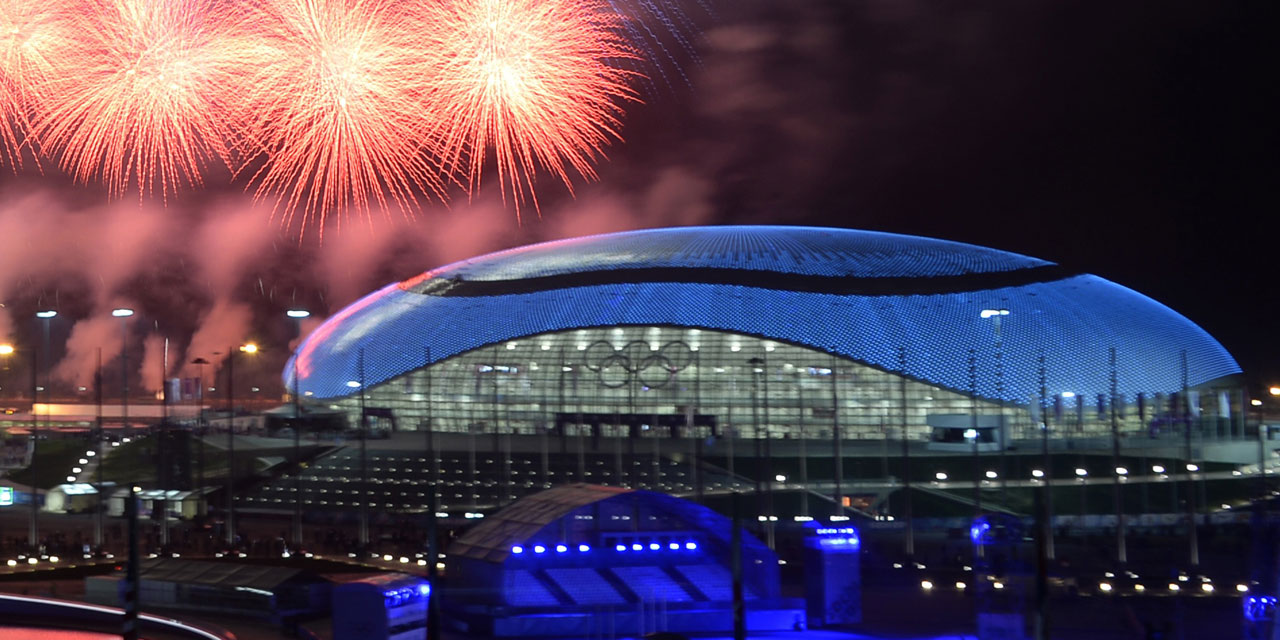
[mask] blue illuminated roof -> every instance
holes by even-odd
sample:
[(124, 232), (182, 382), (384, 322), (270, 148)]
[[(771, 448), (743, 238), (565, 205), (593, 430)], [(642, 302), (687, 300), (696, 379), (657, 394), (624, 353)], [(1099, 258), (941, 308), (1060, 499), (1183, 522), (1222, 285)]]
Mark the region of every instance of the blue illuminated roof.
[[(365, 383), (370, 387), (432, 362), (516, 338), (575, 328), (654, 325), (722, 330), (802, 345), (890, 371), (899, 371), (899, 348), (906, 351), (905, 375), (962, 392), (969, 388), (969, 351), (974, 351), (979, 395), (1026, 404), (1039, 389), (1039, 356), (1044, 356), (1048, 392), (1100, 393), (1110, 389), (1109, 348), (1116, 348), (1119, 393), (1172, 392), (1182, 388), (1180, 357), (1185, 351), (1189, 383), (1195, 385), (1240, 372), (1236, 363), (1219, 343), (1184, 316), (1133, 290), (1092, 275), (1073, 274), (1045, 261), (990, 249), (932, 239), (853, 230), (739, 226), (646, 230), (547, 243), (490, 254), (436, 269), (404, 283), (388, 285), (335, 314), (305, 340), (297, 355), (300, 390), (320, 399), (352, 394), (348, 381), (359, 380), (358, 353), (364, 353)], [(994, 320), (980, 316), (984, 309), (1007, 309), (1000, 323), (1003, 375), (997, 380)], [(293, 359), (283, 377), (293, 386)]]
[(726, 226), (656, 229), (597, 235), (524, 246), (468, 259), (430, 271), (425, 276), (444, 279), (459, 277), (472, 280), (511, 280), (591, 271), (666, 267), (759, 270), (802, 275), (881, 278), (894, 277), (948, 276), (1008, 271), (1051, 264), (1038, 259), (962, 243), (889, 233), (828, 228), (776, 226)]

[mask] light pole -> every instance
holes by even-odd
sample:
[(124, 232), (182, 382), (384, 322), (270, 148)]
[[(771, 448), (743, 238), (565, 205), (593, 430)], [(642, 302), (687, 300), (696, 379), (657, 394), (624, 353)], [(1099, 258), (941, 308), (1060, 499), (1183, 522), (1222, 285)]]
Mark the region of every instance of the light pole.
[[(303, 542), (302, 505), (302, 494), (300, 480), (301, 471), (300, 448), (300, 431), (303, 423), (302, 419), (299, 386), (298, 362), (295, 358), (292, 373), (292, 396), (294, 412), (293, 428), (294, 434), (293, 474), (294, 504), (293, 541), (296, 548), (301, 549)], [(310, 316), (310, 312), (302, 309), (289, 309), (285, 312), (289, 318), (293, 319), (298, 337), (302, 337), (302, 321)]]
[(198, 367), (197, 393), (196, 398), (198, 404), (197, 435), (197, 443), (199, 448), (198, 467), (197, 521), (203, 524), (207, 508), (205, 502), (205, 475), (205, 444), (203, 439), (205, 434), (205, 409), (203, 403), (205, 388), (203, 373), (204, 368), (209, 362), (202, 357), (198, 357), (190, 362)]
[(128, 385), (127, 362), (127, 328), (128, 318), (134, 314), (134, 310), (127, 308), (117, 308), (112, 311), (112, 316), (121, 318), (122, 336), (121, 363), (122, 385), (121, 389), (122, 399), (122, 436), (129, 436), (128, 415)]
[(998, 309), (985, 309), (979, 312), (982, 319), (992, 319), (995, 337), (996, 377), (996, 387), (998, 407), (998, 417), (997, 426), (999, 433), (998, 439), (1000, 468), (1001, 488), (1002, 494), (1007, 494), (1007, 472), (1005, 456), (1007, 431), (1004, 421), (1003, 345), (1001, 319), (1011, 313), (1008, 309), (1002, 308)]
[[(31, 470), (32, 492), (32, 507), (30, 527), (30, 536), (33, 549), (39, 552), (38, 531), (38, 490), (36, 484), (36, 455), (39, 439), (39, 422), (35, 412), (41, 386), (33, 383), (33, 406), (32, 412), (33, 438)], [(48, 385), (48, 362), (50, 358), (49, 333), (49, 323), (58, 313), (53, 310), (42, 310), (36, 312), (36, 317), (42, 321), (42, 351), (44, 355), (44, 376), (46, 389)], [(33, 362), (33, 381), (34, 383), (37, 370), (37, 358)], [(47, 421), (49, 413), (47, 406), (45, 413)], [(46, 405), (49, 395), (46, 390)]]
[(234, 392), (234, 368), (235, 356), (237, 351), (252, 355), (257, 353), (258, 349), (256, 344), (248, 343), (236, 348), (229, 349), (227, 359), (228, 367), (227, 391), (228, 413), (227, 445), (228, 457), (228, 467), (225, 526), (226, 541), (229, 548), (233, 548), (235, 544), (234, 493), (235, 469), (234, 432), (235, 423)]

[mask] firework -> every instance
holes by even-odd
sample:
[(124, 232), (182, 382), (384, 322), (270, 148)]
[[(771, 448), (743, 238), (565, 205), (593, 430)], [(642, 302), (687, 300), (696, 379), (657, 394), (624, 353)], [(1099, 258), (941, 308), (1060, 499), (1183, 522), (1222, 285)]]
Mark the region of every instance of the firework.
[(423, 4), (422, 19), (434, 41), (426, 49), (434, 66), (429, 75), (432, 92), (431, 124), (439, 131), (440, 150), (446, 166), (461, 173), (470, 189), (478, 187), (488, 154), (492, 152), (504, 197), (509, 187), (517, 209), (527, 196), (538, 206), (532, 183), (540, 168), (558, 177), (572, 193), (571, 171), (587, 179), (595, 179), (594, 161), (618, 134), (621, 103), (638, 98), (628, 83), (636, 74), (619, 65), (638, 56), (624, 38), (624, 18), (604, 2), (593, 0), (445, 0)]
[(427, 107), (423, 26), (404, 13), (403, 3), (383, 0), (265, 0), (255, 7), (260, 66), (251, 74), (246, 104), (255, 118), (248, 137), (260, 146), (266, 162), (252, 175), (258, 197), (273, 194), (288, 226), (299, 213), (303, 229), (315, 222), (323, 235), (324, 219), (329, 212), (353, 209), (367, 212), (371, 202), (384, 206), (388, 195), (408, 214), (421, 193), (442, 195), (442, 181), (425, 118)]
[(23, 147), (28, 143), (27, 133), (30, 128), (30, 114), (35, 102), (34, 90), (47, 76), (52, 67), (51, 54), (66, 47), (72, 35), (56, 17), (47, 10), (45, 4), (37, 0), (0, 0), (0, 145), (12, 165), (16, 167), (21, 164)]
[[(679, 75), (686, 87), (690, 82), (681, 65), (681, 56), (697, 62), (699, 60), (694, 42), (698, 29), (678, 0), (606, 0), (613, 10), (630, 18), (625, 24), (628, 39), (639, 49), (645, 53), (644, 60), (638, 61), (637, 66), (653, 69), (668, 85), (672, 85), (667, 73), (673, 72)], [(711, 14), (712, 10), (708, 1), (699, 0), (696, 4), (704, 13)]]
[(237, 39), (240, 10), (220, 0), (63, 0), (49, 3), (58, 20), (67, 21), (76, 35), (71, 45), (59, 51), (49, 80), (41, 86), (40, 106), (33, 129), (45, 150), (58, 155), (60, 167), (82, 182), (99, 176), (116, 196), (135, 183), (143, 194), (158, 189), (165, 195), (185, 184), (202, 185), (202, 171), (213, 157), (229, 163), (228, 143), (236, 128), (229, 102), (244, 72), (243, 43)]

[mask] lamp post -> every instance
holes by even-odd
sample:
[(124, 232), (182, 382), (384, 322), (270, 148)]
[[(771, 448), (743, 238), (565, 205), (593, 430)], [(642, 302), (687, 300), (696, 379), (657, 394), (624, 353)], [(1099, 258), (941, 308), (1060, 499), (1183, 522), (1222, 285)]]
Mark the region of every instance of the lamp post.
[[(296, 548), (301, 549), (303, 542), (302, 507), (302, 494), (300, 482), (301, 469), (300, 450), (300, 434), (302, 423), (299, 383), (298, 363), (295, 357), (292, 372), (292, 396), (294, 412), (293, 428), (294, 434), (293, 473), (294, 505), (293, 541)], [(293, 319), (298, 337), (302, 337), (302, 321), (310, 316), (310, 312), (302, 309), (289, 309), (285, 312), (289, 318)]]
[(203, 440), (205, 433), (205, 409), (203, 404), (205, 388), (203, 373), (204, 368), (209, 362), (200, 356), (190, 362), (198, 367), (197, 395), (196, 395), (198, 414), (197, 427), (199, 452), (198, 463), (198, 479), (197, 518), (198, 522), (203, 523), (206, 510), (204, 494), (205, 482), (205, 445)]
[(228, 419), (227, 439), (228, 465), (225, 529), (226, 541), (229, 547), (233, 547), (235, 543), (234, 486), (235, 476), (234, 423), (235, 414), (234, 401), (234, 364), (237, 351), (252, 355), (257, 353), (258, 349), (256, 344), (248, 343), (236, 348), (229, 349), (227, 359), (228, 366), (227, 387)]
[(1000, 433), (998, 438), (1001, 484), (1002, 494), (1007, 493), (1007, 472), (1005, 456), (1005, 451), (1007, 447), (1006, 438), (1007, 431), (1004, 421), (1003, 345), (1001, 319), (1011, 313), (1008, 309), (1002, 308), (998, 309), (985, 309), (979, 312), (982, 319), (992, 319), (995, 337), (996, 374), (996, 387), (998, 407), (998, 416), (997, 427)]
[(127, 330), (128, 318), (134, 315), (134, 310), (127, 308), (117, 308), (112, 311), (112, 316), (120, 318), (122, 330), (121, 364), (122, 385), (121, 389), (122, 407), (122, 436), (129, 436), (128, 415), (128, 384), (127, 361)]
[[(38, 527), (38, 490), (36, 484), (36, 469), (37, 451), (39, 439), (39, 422), (36, 412), (41, 385), (33, 384), (32, 432), (33, 443), (32, 450), (31, 474), (32, 506), (30, 528), (30, 538), (32, 547), (38, 552), (39, 548)], [(42, 351), (44, 355), (43, 365), (45, 385), (47, 389), (49, 376), (48, 369), (48, 363), (50, 359), (49, 332), (50, 320), (58, 314), (53, 310), (42, 310), (36, 312), (36, 317), (42, 321)], [(33, 382), (34, 383), (38, 367), (36, 362), (38, 358), (33, 361)], [(45, 413), (47, 421), (49, 413), (47, 406)], [(46, 406), (48, 399), (48, 392), (46, 391)]]

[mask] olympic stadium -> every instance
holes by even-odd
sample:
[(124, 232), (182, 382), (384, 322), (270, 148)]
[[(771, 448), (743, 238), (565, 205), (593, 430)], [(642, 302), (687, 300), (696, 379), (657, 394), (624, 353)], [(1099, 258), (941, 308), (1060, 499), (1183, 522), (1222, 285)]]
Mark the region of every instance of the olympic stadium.
[[(1237, 381), (1239, 365), (1213, 337), (1179, 313), (1125, 286), (1033, 257), (938, 239), (857, 230), (772, 226), (721, 226), (643, 230), (540, 243), (463, 260), (384, 287), (330, 317), (302, 343), (282, 375), (308, 410), (338, 412), (369, 438), (371, 447), (378, 509), (421, 511), (429, 476), (437, 478), (442, 509), (468, 510), (507, 504), (519, 496), (567, 481), (645, 488), (685, 494), (796, 480), (842, 501), (842, 486), (858, 475), (844, 456), (877, 455), (890, 439), (919, 454), (1003, 453), (1029, 441), (1109, 449), (1112, 436), (1161, 438), (1195, 429), (1199, 437), (1243, 437), (1246, 399)], [(355, 472), (356, 454), (350, 445), (313, 464), (303, 496), (310, 509), (355, 505), (348, 476)], [(249, 509), (289, 503), (293, 489), (283, 481), (243, 503)], [(429, 465), (422, 451), (437, 451)]]

